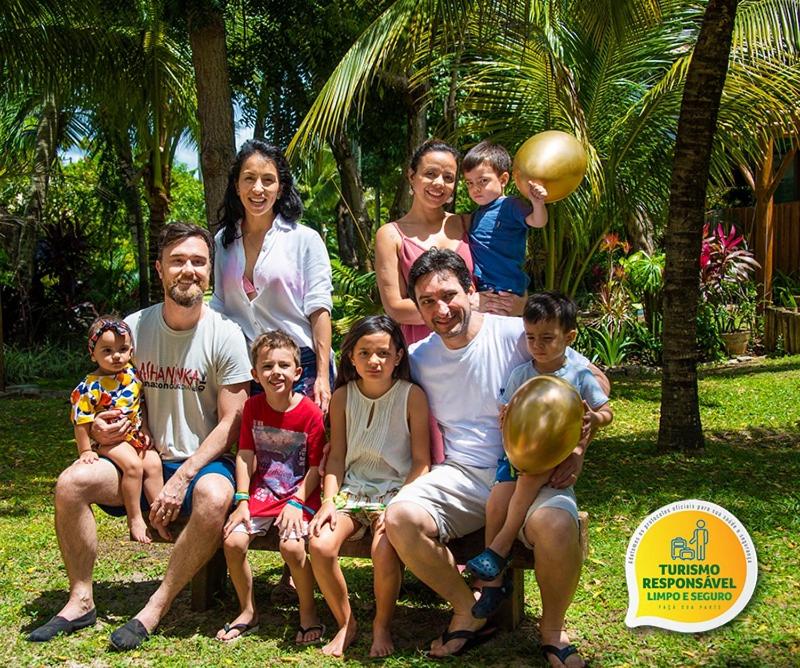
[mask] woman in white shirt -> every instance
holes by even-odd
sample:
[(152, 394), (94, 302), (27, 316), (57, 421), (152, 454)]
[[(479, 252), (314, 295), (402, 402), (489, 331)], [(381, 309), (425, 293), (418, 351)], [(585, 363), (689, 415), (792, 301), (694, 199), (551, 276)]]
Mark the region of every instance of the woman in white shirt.
[(258, 140), (249, 140), (242, 146), (230, 170), (227, 188), (219, 217), (220, 228), (215, 237), (214, 290), (211, 307), (238, 323), (250, 344), (263, 330), (284, 329), (301, 347), (302, 376), (295, 389), (307, 395), (326, 412), (331, 394), (331, 297), (332, 287), (330, 261), (323, 241), (317, 232), (300, 224), (303, 206), (285, 157), (278, 148)]

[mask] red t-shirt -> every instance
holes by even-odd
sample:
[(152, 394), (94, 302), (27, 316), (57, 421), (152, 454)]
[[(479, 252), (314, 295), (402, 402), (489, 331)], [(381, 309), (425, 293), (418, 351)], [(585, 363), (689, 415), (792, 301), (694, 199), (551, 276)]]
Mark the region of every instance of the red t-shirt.
[[(255, 451), (256, 469), (251, 477), (249, 506), (251, 517), (277, 517), (286, 503), (295, 493), (310, 467), (319, 466), (325, 442), (323, 415), (319, 407), (306, 397), (294, 408), (286, 412), (275, 411), (268, 405), (264, 394), (249, 398), (244, 406), (238, 448), (242, 450), (251, 450)], [(304, 504), (314, 510), (318, 510), (320, 505), (319, 491), (319, 486), (308, 494)], [(312, 515), (304, 511), (304, 519), (310, 520)]]

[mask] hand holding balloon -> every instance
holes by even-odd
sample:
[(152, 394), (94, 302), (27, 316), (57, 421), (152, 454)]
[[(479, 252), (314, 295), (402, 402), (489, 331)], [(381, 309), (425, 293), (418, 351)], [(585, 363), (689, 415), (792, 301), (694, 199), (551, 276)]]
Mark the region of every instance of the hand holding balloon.
[(521, 146), (514, 157), (513, 170), (513, 177), (519, 191), (524, 194), (529, 192), (531, 181), (541, 184), (547, 191), (546, 202), (554, 202), (566, 197), (578, 187), (583, 179), (587, 165), (586, 153), (581, 143), (572, 135), (559, 131), (545, 131), (530, 138)]

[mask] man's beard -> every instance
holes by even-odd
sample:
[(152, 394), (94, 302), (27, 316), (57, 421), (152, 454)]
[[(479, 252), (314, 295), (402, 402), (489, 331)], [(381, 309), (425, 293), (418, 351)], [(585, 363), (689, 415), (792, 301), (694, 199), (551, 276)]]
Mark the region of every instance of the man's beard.
[(173, 285), (168, 288), (168, 295), (177, 305), (188, 308), (192, 307), (202, 301), (204, 292), (198, 283), (194, 283), (186, 288), (182, 289), (177, 281)]

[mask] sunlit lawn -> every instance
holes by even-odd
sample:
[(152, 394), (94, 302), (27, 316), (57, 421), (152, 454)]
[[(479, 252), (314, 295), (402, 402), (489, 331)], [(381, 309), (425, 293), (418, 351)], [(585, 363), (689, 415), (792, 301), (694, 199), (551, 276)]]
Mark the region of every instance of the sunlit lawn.
[[(569, 632), (586, 659), (596, 666), (787, 666), (800, 665), (800, 587), (796, 544), (800, 541), (800, 498), (795, 486), (800, 478), (800, 357), (787, 357), (750, 366), (705, 371), (701, 384), (702, 414), (708, 440), (706, 451), (694, 457), (656, 454), (655, 440), (658, 423), (659, 382), (657, 378), (614, 379), (615, 424), (593, 444), (577, 491), (582, 507), (590, 513), (590, 553), (568, 621)], [(138, 610), (155, 587), (169, 553), (169, 546), (142, 547), (125, 541), (125, 523), (97, 513), (101, 548), (96, 569), (96, 601), (100, 618), (95, 628), (39, 646), (23, 641), (24, 632), (47, 619), (63, 603), (66, 580), (53, 530), (52, 490), (57, 474), (74, 456), (65, 394), (61, 399), (0, 399), (0, 656), (9, 666), (28, 665), (344, 665), (341, 661), (324, 661), (317, 648), (296, 649), (292, 642), (297, 619), (292, 608), (270, 608), (267, 590), (280, 577), (279, 557), (258, 552), (252, 556), (262, 617), (261, 631), (231, 646), (222, 646), (211, 638), (221, 624), (237, 614), (232, 589), (218, 606), (202, 614), (190, 611), (188, 592), (182, 594), (154, 637), (138, 652), (121, 656), (108, 651), (107, 633)], [(687, 636), (655, 629), (629, 630), (623, 622), (627, 606), (624, 557), (629, 538), (645, 515), (666, 503), (685, 498), (701, 498), (726, 507), (745, 524), (755, 543), (759, 560), (759, 580), (753, 600), (735, 621), (715, 631)], [(434, 665), (422, 651), (447, 623), (448, 611), (414, 579), (407, 575), (396, 623), (397, 656), (384, 662), (387, 666)], [(539, 606), (532, 572), (527, 579), (527, 618), (523, 626), (462, 658), (468, 665), (523, 666), (540, 664), (535, 627)], [(346, 561), (344, 570), (355, 596), (354, 606), (362, 631), (344, 666), (370, 662), (371, 572), (368, 562)], [(329, 628), (334, 624), (321, 598), (318, 603)]]

